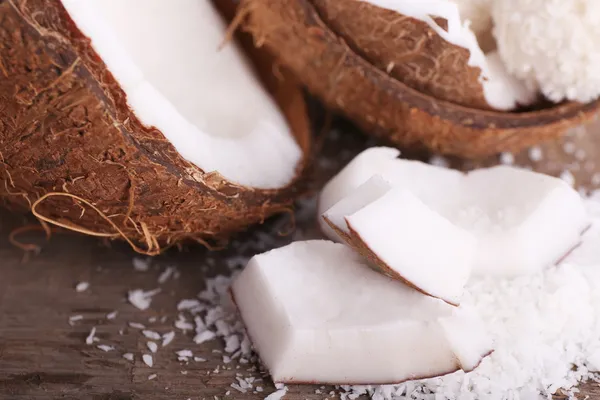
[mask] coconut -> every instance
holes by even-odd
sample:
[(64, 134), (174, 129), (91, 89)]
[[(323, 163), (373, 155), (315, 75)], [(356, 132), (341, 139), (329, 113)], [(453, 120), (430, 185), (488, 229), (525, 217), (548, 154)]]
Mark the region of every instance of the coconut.
[(441, 299), (452, 305), (459, 305), (463, 290), (470, 276), (476, 252), (476, 241), (474, 235), (451, 222), (429, 207), (410, 191), (402, 188), (394, 188), (379, 175), (375, 175), (323, 214), (323, 218), (345, 242), (365, 257), (373, 268), (392, 278), (403, 282), (427, 295)]
[[(401, 15), (393, 8), (408, 2), (423, 12), (416, 2), (300, 0), (244, 0), (244, 12), (248, 14), (246, 27), (255, 37), (256, 42), (273, 50), (282, 63), (290, 67), (308, 88), (329, 106), (344, 113), (364, 129), (401, 146), (424, 146), (440, 152), (469, 157), (480, 157), (503, 151), (516, 151), (541, 141), (558, 137), (570, 127), (580, 123), (593, 115), (599, 103), (565, 103), (522, 112), (500, 112), (489, 108), (510, 108), (511, 100), (503, 106), (504, 96), (512, 93), (512, 105), (527, 101), (527, 87), (513, 84), (496, 55), (487, 58), (480, 48), (477, 56), (473, 51), (478, 43), (474, 34), (460, 17), (455, 4), (452, 10), (442, 7), (432, 15), (441, 17), (434, 20), (425, 12)], [(489, 97), (498, 99), (497, 107), (490, 107)]]
[[(319, 200), (319, 214), (329, 215), (333, 204), (348, 197), (372, 176), (379, 175), (392, 187), (386, 194), (397, 188), (413, 193), (431, 212), (436, 213), (473, 235), (477, 243), (471, 271), (477, 275), (514, 276), (535, 273), (557, 263), (581, 242), (581, 234), (590, 226), (590, 217), (579, 194), (568, 184), (561, 179), (511, 166), (501, 166), (480, 169), (467, 173), (398, 158), (399, 151), (388, 148), (371, 148), (360, 154), (324, 187)], [(389, 211), (388, 218), (371, 216), (361, 223), (371, 231), (371, 247), (393, 252), (389, 259), (398, 260), (414, 249), (420, 249), (424, 260), (431, 260), (436, 256), (427, 252), (444, 252), (452, 254), (441, 242), (445, 228), (440, 224), (432, 224), (436, 219), (429, 213)], [(439, 240), (424, 248), (412, 242), (404, 251), (400, 243), (420, 237), (421, 242), (426, 243), (426, 234), (422, 231), (428, 228), (437, 229), (429, 235)], [(463, 271), (464, 258), (446, 256), (447, 267)], [(324, 233), (334, 240), (339, 240), (340, 235), (322, 223)], [(399, 237), (395, 254), (389, 244), (400, 229), (405, 229)], [(402, 271), (405, 275), (412, 272), (415, 268)], [(381, 238), (372, 233), (380, 229)], [(418, 277), (409, 279), (410, 282), (417, 282)], [(375, 205), (384, 195), (371, 203)], [(434, 264), (426, 270), (435, 270)], [(414, 215), (422, 216), (415, 220)]]
[[(188, 239), (201, 241), (224, 238), (277, 212), (286, 211), (301, 189), (298, 185), (310, 147), (310, 128), (302, 92), (284, 69), (278, 69), (275, 77), (271, 56), (246, 45), (255, 67), (248, 63), (239, 46), (226, 40), (226, 25), (209, 1), (181, 0), (176, 7), (165, 1), (108, 1), (34, 1), (11, 1), (0, 3), (0, 71), (5, 77), (0, 83), (0, 129), (4, 194), (10, 203), (30, 208), (39, 219), (62, 227), (97, 236), (124, 238), (139, 251), (155, 255), (164, 246)], [(232, 16), (234, 11), (232, 3), (221, 1), (217, 4)]]
[(357, 254), (343, 245), (318, 240), (299, 242), (253, 257), (232, 285), (232, 293), (253, 344), (275, 382), (291, 383), (370, 384), (401, 382), (418, 378), (444, 375), (461, 369), (467, 371), (473, 370), (492, 349), (490, 337), (477, 315), (467, 310), (454, 307), (410, 288), (368, 268)]

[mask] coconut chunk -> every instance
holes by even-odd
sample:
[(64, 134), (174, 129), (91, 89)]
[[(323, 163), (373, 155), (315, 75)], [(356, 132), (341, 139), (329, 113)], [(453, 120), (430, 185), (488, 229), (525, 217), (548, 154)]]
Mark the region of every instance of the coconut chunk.
[(339, 201), (323, 214), (323, 218), (336, 232), (337, 236), (343, 236), (343, 240), (348, 240), (347, 236), (350, 232), (346, 223), (345, 217), (352, 214), (386, 194), (393, 187), (379, 175), (375, 175), (348, 195)]
[(512, 276), (527, 273), (534, 273), (545, 267), (553, 265), (580, 243), (582, 233), (590, 226), (591, 222), (580, 195), (566, 183), (560, 179), (522, 169), (506, 166), (499, 166), (470, 172), (466, 178), (465, 200), (455, 216), (455, 222), (472, 232), (478, 237), (478, 248), (475, 270), (479, 274), (507, 275)]
[(443, 375), (463, 368), (470, 371), (491, 351), (491, 343), (481, 323), (469, 312), (453, 307), (442, 301), (426, 296), (367, 267), (358, 254), (345, 246), (327, 241), (294, 242), (285, 247), (253, 257), (244, 270), (233, 283), (232, 293), (256, 350), (269, 370), (275, 382), (303, 382), (341, 384), (395, 383), (417, 378)]
[[(579, 243), (581, 234), (591, 223), (579, 194), (561, 179), (510, 166), (501, 166), (478, 170), (465, 174), (452, 170), (397, 158), (399, 153), (385, 148), (371, 148), (360, 154), (324, 187), (319, 201), (320, 215), (334, 204), (344, 198), (374, 175), (379, 174), (394, 188), (408, 190), (428, 207), (457, 226), (474, 235), (477, 242), (473, 273), (486, 275), (513, 276), (535, 272), (554, 264)], [(329, 227), (322, 229), (328, 237), (338, 238), (337, 234)]]
[(428, 295), (439, 298), (453, 305), (459, 305), (464, 288), (470, 276), (477, 247), (476, 239), (473, 234), (457, 226), (427, 206), (408, 190), (402, 189), (392, 189), (382, 196), (356, 212), (345, 217), (352, 241), (374, 266), (390, 277), (404, 281), (418, 290)]
[(216, 171), (229, 180), (243, 185), (261, 188), (280, 188), (289, 183), (295, 176), (302, 154), (283, 115), (254, 74), (246, 60), (232, 41), (220, 49), (225, 37), (226, 26), (210, 1), (178, 0), (176, 7), (171, 2), (159, 0), (88, 0), (62, 0), (62, 4), (79, 30), (89, 38), (93, 47), (126, 94), (129, 107), (144, 125), (156, 127), (177, 150), (180, 155), (206, 172)]

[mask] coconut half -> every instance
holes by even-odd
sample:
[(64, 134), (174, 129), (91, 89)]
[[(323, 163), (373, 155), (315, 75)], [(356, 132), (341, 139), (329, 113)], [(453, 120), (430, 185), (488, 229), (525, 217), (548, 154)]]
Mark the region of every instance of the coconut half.
[(477, 247), (475, 237), (470, 233), (454, 224), (427, 206), (410, 191), (398, 188), (391, 188), (380, 176), (376, 175), (324, 213), (323, 217), (330, 227), (352, 247), (367, 259), (372, 267), (390, 277), (401, 281), (430, 296), (439, 298), (452, 305), (459, 305), (464, 288), (470, 276)]
[[(557, 262), (580, 242), (581, 233), (590, 225), (590, 219), (579, 194), (561, 179), (513, 167), (503, 166), (476, 170), (467, 174), (418, 162), (399, 159), (399, 151), (387, 148), (371, 148), (360, 154), (324, 187), (319, 200), (319, 214), (326, 213), (333, 204), (345, 198), (373, 175), (380, 175), (392, 188), (409, 191), (431, 210), (473, 235), (477, 241), (473, 268), (473, 273), (483, 275), (514, 276), (536, 272)], [(395, 221), (393, 231), (405, 220), (407, 233), (411, 230), (417, 235), (432, 221), (429, 217), (416, 220), (410, 215), (406, 215)], [(335, 241), (341, 237), (326, 224), (322, 223), (324, 233)], [(370, 226), (372, 230), (384, 223), (382, 218)], [(385, 245), (392, 237), (379, 240)], [(424, 249), (422, 257), (432, 257)], [(447, 264), (453, 266), (453, 260), (447, 258)]]
[(345, 246), (326, 241), (294, 242), (296, 243), (254, 257), (233, 283), (232, 293), (253, 344), (275, 382), (298, 383), (359, 384), (397, 383), (408, 380), (444, 375), (460, 369), (469, 371), (477, 367), (481, 360), (492, 351), (492, 343), (481, 321), (473, 314), (422, 294), (368, 268), (357, 254)]
[[(452, 46), (440, 34), (446, 35), (440, 26), (434, 30), (432, 24), (441, 24), (440, 19), (429, 18), (425, 21), (400, 15), (396, 11), (377, 6), (368, 1), (348, 0), (244, 0), (242, 9), (247, 14), (246, 29), (254, 35), (256, 43), (272, 50), (283, 64), (289, 67), (309, 89), (330, 107), (343, 113), (368, 132), (387, 139), (400, 146), (426, 147), (439, 152), (468, 157), (480, 157), (504, 151), (517, 151), (542, 141), (559, 137), (569, 128), (592, 117), (600, 102), (586, 104), (566, 103), (539, 110), (518, 113), (489, 111), (480, 80), (481, 68), (469, 67), (470, 55), (467, 49), (458, 45)], [(484, 81), (492, 93), (498, 88), (509, 90), (512, 85), (495, 85), (504, 75), (502, 67), (494, 63), (493, 56)], [(377, 0), (380, 5), (387, 4), (388, 8), (408, 3), (417, 8), (439, 4), (441, 0), (426, 2)], [(466, 25), (460, 20), (452, 25), (460, 36)], [(441, 7), (433, 15), (446, 15), (447, 7)], [(436, 86), (442, 93), (430, 94)], [(459, 103), (472, 105), (467, 108)], [(460, 101), (465, 96), (469, 101)]]
[[(163, 243), (173, 243), (186, 237), (202, 239), (225, 236), (288, 206), (297, 192), (294, 185), (300, 176), (310, 144), (310, 128), (302, 94), (284, 69), (275, 78), (269, 54), (247, 47), (260, 78), (235, 41), (226, 41), (226, 24), (210, 1), (180, 0), (176, 6), (166, 1), (102, 0), (55, 0), (47, 1), (10, 1), (0, 4), (1, 25), (0, 63), (5, 78), (0, 84), (0, 117), (7, 198), (33, 208), (37, 215), (48, 222), (98, 236), (121, 237), (144, 243), (151, 253)], [(232, 2), (215, 2), (232, 17), (234, 7)]]

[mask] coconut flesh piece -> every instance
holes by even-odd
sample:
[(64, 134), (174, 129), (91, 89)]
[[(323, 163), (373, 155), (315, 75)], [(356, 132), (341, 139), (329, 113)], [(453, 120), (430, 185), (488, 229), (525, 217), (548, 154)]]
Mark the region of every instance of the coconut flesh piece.
[(176, 6), (163, 0), (62, 0), (63, 5), (79, 30), (91, 39), (91, 44), (126, 94), (129, 106), (143, 124), (156, 127), (184, 158), (206, 172), (216, 171), (228, 180), (246, 186), (267, 189), (283, 187), (293, 179), (302, 154), (283, 116), (269, 94), (265, 91), (236, 45), (230, 42), (220, 50), (227, 27), (209, 1), (179, 0)]
[(392, 278), (402, 281), (427, 295), (441, 299), (452, 305), (458, 305), (465, 286), (469, 279), (476, 251), (476, 241), (474, 235), (457, 226), (436, 212), (432, 210), (411, 192), (405, 189), (393, 188), (379, 176), (377, 174), (322, 215), (338, 235), (365, 257), (374, 268)]
[[(388, 148), (371, 148), (360, 154), (326, 185), (321, 194), (319, 202), (319, 213), (323, 214), (334, 204), (345, 197), (373, 175), (379, 174), (393, 187), (410, 191), (432, 210), (476, 236), (477, 244), (473, 273), (483, 275), (514, 276), (538, 271), (557, 262), (574, 247), (578, 245), (582, 232), (591, 224), (580, 196), (573, 188), (560, 179), (514, 167), (502, 166), (477, 170), (467, 174), (418, 162), (398, 159), (399, 152)], [(323, 222), (323, 232), (334, 240), (340, 240), (339, 235)]]
[(275, 382), (290, 383), (369, 384), (401, 382), (418, 378), (439, 376), (461, 369), (469, 371), (477, 367), (481, 360), (492, 351), (492, 344), (484, 327), (476, 315), (420, 293), (368, 268), (357, 254), (345, 246), (327, 241), (299, 242), (253, 257), (232, 285), (232, 293), (253, 344)]
[[(520, 105), (525, 106), (535, 103), (538, 98), (537, 88), (528, 85), (508, 73), (505, 65), (495, 49), (486, 54), (480, 45), (476, 33), (486, 42), (492, 29), (489, 6), (485, 1), (477, 0), (356, 0), (369, 3), (375, 6), (393, 11), (398, 13), (424, 22), (441, 37), (449, 43), (469, 51), (468, 66), (480, 69), (481, 73), (479, 79), (485, 99), (490, 107), (498, 110), (507, 111), (515, 109)], [(436, 22), (435, 18), (441, 18), (447, 21), (447, 30)], [(476, 30), (470, 29), (474, 21)], [(486, 47), (491, 47), (486, 43)]]

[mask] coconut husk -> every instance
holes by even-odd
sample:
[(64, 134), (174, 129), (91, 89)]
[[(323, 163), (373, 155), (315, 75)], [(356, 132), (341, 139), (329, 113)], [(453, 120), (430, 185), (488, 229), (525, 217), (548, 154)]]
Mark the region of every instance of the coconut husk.
[(311, 146), (310, 126), (302, 92), (287, 72), (280, 68), (275, 79), (270, 56), (264, 51), (253, 51), (251, 55), (272, 94), (276, 98), (305, 154), (305, 160), (298, 167), (296, 180), (287, 187), (277, 190), (256, 190), (229, 182), (217, 173), (206, 173), (182, 158), (159, 130), (144, 126), (127, 107), (125, 94), (91, 46), (89, 39), (78, 30), (59, 0), (0, 1), (0, 160), (1, 194), (9, 205), (32, 211), (44, 223), (96, 236), (126, 239), (138, 252), (153, 255), (165, 248), (186, 239), (208, 244), (225, 238), (276, 213), (289, 211), (292, 202), (302, 190), (301, 183)]
[(454, 103), (441, 100), (414, 89), (378, 68), (352, 49), (349, 44), (324, 22), (311, 0), (244, 0), (241, 11), (246, 17), (246, 29), (253, 34), (257, 45), (266, 47), (276, 54), (280, 62), (289, 67), (308, 88), (328, 106), (345, 114), (363, 129), (402, 147), (425, 147), (438, 152), (472, 158), (478, 158), (504, 151), (516, 151), (539, 142), (557, 138), (573, 126), (580, 124), (595, 115), (599, 101), (588, 104), (566, 103), (531, 112), (512, 113), (488, 111), (464, 107)]
[[(362, 1), (352, 0), (310, 0), (326, 25), (348, 44), (354, 52), (380, 70), (385, 72), (395, 79), (418, 91), (440, 99), (470, 107), (484, 109), (492, 109), (485, 98), (480, 80), (481, 69), (467, 65), (470, 55), (467, 49), (448, 43), (424, 22)], [(446, 21), (442, 20), (439, 25), (444, 26)]]

